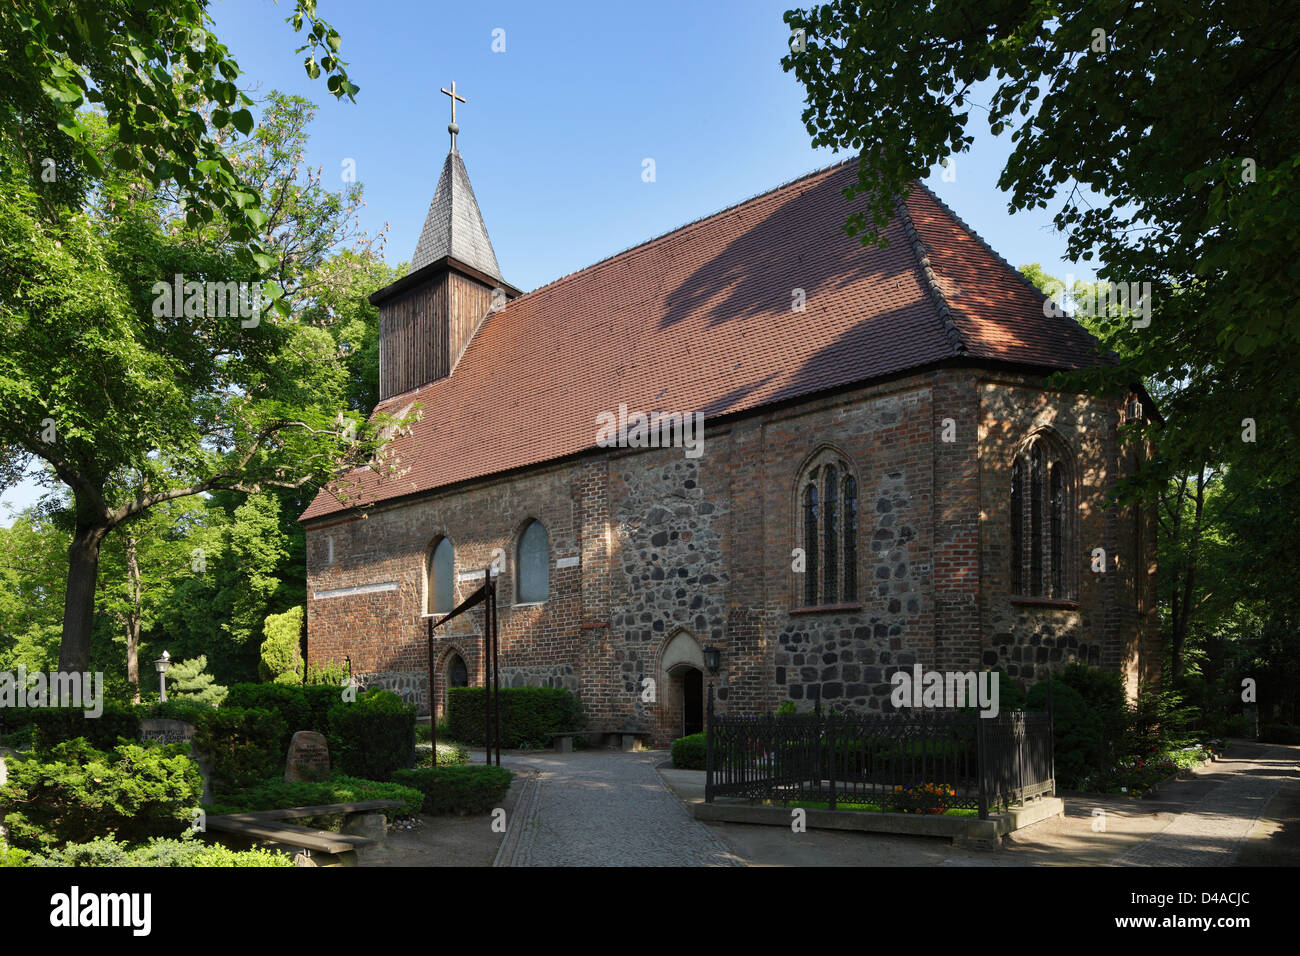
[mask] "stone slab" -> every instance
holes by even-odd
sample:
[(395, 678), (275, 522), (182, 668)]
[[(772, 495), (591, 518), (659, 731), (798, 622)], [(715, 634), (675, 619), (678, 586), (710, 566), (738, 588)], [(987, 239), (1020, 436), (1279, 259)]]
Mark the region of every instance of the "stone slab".
[(330, 772), (330, 757), (327, 739), (324, 735), (314, 731), (299, 731), (294, 733), (288, 751), (283, 782), (318, 781), (326, 779)]
[[(942, 837), (953, 840), (955, 845), (976, 849), (994, 849), (1000, 846), (1001, 835), (1064, 812), (1064, 801), (1051, 796), (985, 819), (924, 814), (883, 813), (860, 811), (837, 811), (810, 809), (806, 811), (806, 824), (810, 828)], [(790, 827), (792, 807), (778, 807), (719, 802), (715, 803), (690, 803), (690, 809), (696, 819), (701, 821), (743, 823)]]
[(196, 731), (195, 726), (182, 720), (163, 718), (148, 718), (141, 720), (139, 738), (141, 742), (147, 742), (167, 744), (185, 742), (191, 740), (194, 736)]

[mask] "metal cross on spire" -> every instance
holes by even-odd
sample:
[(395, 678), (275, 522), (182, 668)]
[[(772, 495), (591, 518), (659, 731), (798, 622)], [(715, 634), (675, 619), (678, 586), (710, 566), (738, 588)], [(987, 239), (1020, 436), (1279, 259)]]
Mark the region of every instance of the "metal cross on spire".
[(441, 92), (451, 98), (451, 122), (448, 126), (448, 130), (451, 136), (451, 149), (456, 150), (456, 137), (459, 131), (459, 127), (456, 123), (456, 102), (459, 101), (463, 103), (467, 101), (464, 97), (457, 94), (455, 81), (452, 81), (450, 90), (442, 87)]

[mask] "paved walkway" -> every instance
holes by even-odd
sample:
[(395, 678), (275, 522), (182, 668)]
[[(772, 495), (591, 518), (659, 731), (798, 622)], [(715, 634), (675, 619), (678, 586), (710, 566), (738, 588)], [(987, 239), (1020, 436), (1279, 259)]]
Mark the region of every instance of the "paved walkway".
[(1222, 782), (1176, 816), (1166, 828), (1123, 853), (1113, 862), (1122, 866), (1225, 866), (1233, 864), (1266, 808), (1286, 783), (1298, 779), (1295, 752), (1281, 747), (1247, 744), (1214, 765), (1214, 772), (1226, 776)]
[(531, 769), (538, 773), (518, 844), (508, 864), (515, 866), (715, 866), (742, 865), (708, 827), (690, 817), (677, 798), (664, 787), (654, 767), (665, 759), (665, 752), (627, 753), (595, 750), (568, 754), (502, 755), (502, 764), (509, 769)]

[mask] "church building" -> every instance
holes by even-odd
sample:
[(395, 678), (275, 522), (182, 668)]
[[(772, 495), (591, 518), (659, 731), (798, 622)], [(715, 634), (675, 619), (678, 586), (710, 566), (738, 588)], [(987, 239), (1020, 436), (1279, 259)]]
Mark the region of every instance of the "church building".
[[(789, 700), (799, 708), (886, 710), (896, 670), (980, 671), (995, 668), (1023, 686), (1076, 659), (1121, 672), (1130, 691), (1159, 676), (1154, 524), (1148, 511), (1110, 503), (1108, 491), (1136, 463), (1117, 430), (1130, 416), (1152, 413), (1144, 394), (1109, 400), (1049, 388), (1050, 373), (1106, 361), (1084, 328), (1044, 307), (1044, 297), (920, 182), (898, 206), (884, 247), (867, 247), (843, 231), (856, 159), (819, 170), (525, 293), (510, 284), (498, 263), (455, 137), (452, 141), (407, 275), (370, 297), (380, 311), (380, 414), (419, 416), (389, 447), (395, 473), (354, 472), (349, 495), (327, 487), (306, 510), (309, 663), (349, 660), (360, 685), (394, 689), (428, 713), (426, 629), (482, 583), (485, 567), (498, 576), (501, 686), (563, 686), (581, 697), (589, 727), (640, 727), (661, 744), (702, 727), (706, 683), (714, 684), (719, 711), (763, 715)], [(448, 687), (483, 682), (481, 607), (435, 630), (435, 712), (442, 714)], [(717, 673), (705, 666), (705, 648), (717, 648)]]

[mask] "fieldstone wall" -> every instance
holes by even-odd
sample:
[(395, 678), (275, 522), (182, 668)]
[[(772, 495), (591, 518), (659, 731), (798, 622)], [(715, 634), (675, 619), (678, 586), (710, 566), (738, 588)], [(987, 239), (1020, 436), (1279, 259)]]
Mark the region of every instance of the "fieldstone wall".
[[(664, 745), (681, 731), (684, 681), (660, 672), (664, 645), (679, 631), (722, 650), (722, 670), (709, 676), (720, 712), (768, 714), (784, 699), (806, 710), (819, 698), (827, 708), (885, 709), (896, 669), (974, 670), (1001, 665), (1014, 680), (1033, 680), (1073, 659), (1130, 670), (1152, 647), (1137, 606), (1147, 584), (1134, 578), (1142, 563), (1129, 515), (1108, 509), (1104, 494), (1124, 466), (1115, 448), (1112, 406), (1046, 392), (1029, 379), (947, 368), (721, 423), (706, 418), (704, 455), (687, 459), (681, 449), (596, 449), (581, 458), (373, 508), (365, 515), (315, 522), (307, 532), (309, 659), (315, 666), (350, 655), (361, 686), (391, 689), (427, 713), (427, 618), (423, 615), (427, 550), (441, 534), (454, 542), (458, 600), (482, 583), (475, 572), (499, 557), (501, 686), (562, 686), (580, 695), (590, 726), (644, 726)], [(1073, 444), (1081, 475), (1079, 558), (1103, 541), (1118, 573), (1085, 582), (1076, 601), (1057, 607), (1030, 606), (1009, 596), (1007, 472), (1016, 444), (1046, 420)], [(829, 448), (852, 464), (858, 483), (857, 601), (840, 606), (804, 608), (802, 577), (792, 569), (791, 552), (801, 541), (796, 486), (804, 465)], [(550, 599), (540, 604), (514, 605), (515, 540), (532, 517), (544, 523), (550, 538)], [(445, 700), (446, 661), (453, 649), (465, 659), (470, 684), (483, 683), (482, 610), (477, 608), (435, 631), (439, 710)], [(656, 679), (654, 699), (646, 700), (645, 678)]]

